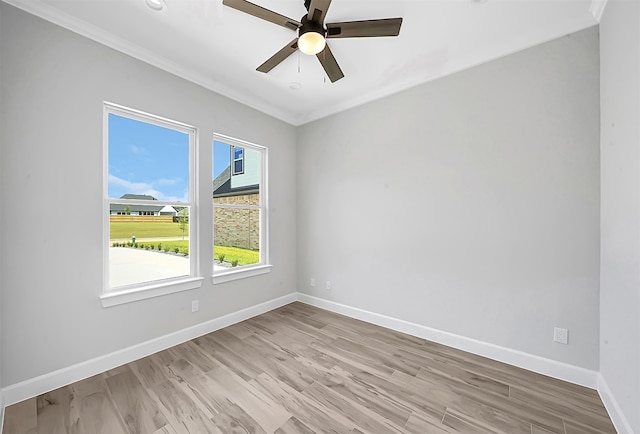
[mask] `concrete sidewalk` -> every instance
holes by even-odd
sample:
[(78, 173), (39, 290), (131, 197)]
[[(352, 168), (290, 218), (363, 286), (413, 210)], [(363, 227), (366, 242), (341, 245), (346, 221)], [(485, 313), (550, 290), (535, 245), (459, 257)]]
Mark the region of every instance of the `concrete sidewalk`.
[[(110, 287), (115, 287), (184, 276), (188, 276), (190, 272), (190, 263), (189, 258), (184, 256), (132, 248), (109, 247), (110, 265)], [(214, 265), (216, 271), (227, 269), (218, 265)]]

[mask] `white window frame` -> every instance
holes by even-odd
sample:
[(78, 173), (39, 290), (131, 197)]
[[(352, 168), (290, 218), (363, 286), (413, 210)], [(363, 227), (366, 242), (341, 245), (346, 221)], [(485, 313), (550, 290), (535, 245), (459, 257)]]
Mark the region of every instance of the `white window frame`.
[[(232, 152), (234, 147), (240, 147), (244, 149), (243, 154), (243, 168), (246, 173), (245, 165), (246, 161), (245, 150), (249, 149), (260, 152), (261, 156), (259, 198), (259, 203), (257, 206), (249, 205), (217, 204), (212, 201), (213, 207), (213, 214), (212, 218), (215, 219), (215, 208), (255, 209), (259, 210), (260, 222), (259, 221), (260, 237), (259, 241), (260, 263), (239, 267), (235, 267), (228, 270), (216, 272), (213, 271), (215, 259), (212, 251), (212, 283), (217, 284), (259, 275), (269, 273), (272, 266), (269, 261), (268, 204), (268, 148), (266, 147), (217, 133), (214, 133), (211, 145), (213, 149), (213, 142), (221, 142), (225, 144), (230, 145)], [(215, 246), (215, 223), (213, 226), (213, 240)], [(229, 163), (234, 164), (233, 152)], [(233, 169), (230, 174), (233, 176)]]
[[(104, 307), (112, 306), (201, 287), (203, 280), (199, 272), (198, 242), (197, 229), (198, 208), (197, 204), (198, 192), (198, 174), (197, 155), (198, 129), (193, 126), (109, 102), (103, 102), (103, 262), (103, 288), (100, 298)], [(149, 201), (126, 199), (108, 198), (109, 154), (108, 122), (110, 113), (116, 115), (186, 133), (189, 135), (189, 195), (188, 202), (153, 201), (153, 205), (186, 206), (190, 207), (189, 220), (189, 253), (190, 269), (189, 276), (183, 276), (111, 288), (109, 283), (110, 211), (110, 204), (114, 203), (121, 204), (149, 205)]]

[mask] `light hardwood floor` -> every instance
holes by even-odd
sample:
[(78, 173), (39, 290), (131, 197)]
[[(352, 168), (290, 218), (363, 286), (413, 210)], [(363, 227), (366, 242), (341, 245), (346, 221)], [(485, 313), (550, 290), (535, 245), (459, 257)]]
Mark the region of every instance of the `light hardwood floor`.
[(534, 434), (615, 433), (615, 429), (595, 391), (355, 320), (297, 302), (98, 375), (8, 407), (5, 414), (4, 433), (277, 433), (281, 434), (332, 433), (523, 433)]

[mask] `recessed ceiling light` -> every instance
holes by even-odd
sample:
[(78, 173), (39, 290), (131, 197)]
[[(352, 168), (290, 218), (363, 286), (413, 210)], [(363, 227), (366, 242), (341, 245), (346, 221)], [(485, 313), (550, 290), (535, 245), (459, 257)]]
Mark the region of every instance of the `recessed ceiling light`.
[(487, 2), (489, 0), (472, 0), (473, 3), (479, 4), (483, 4)]
[(302, 88), (302, 84), (298, 82), (290, 82), (288, 85), (291, 90), (298, 90)]
[(161, 11), (165, 9), (166, 8), (166, 4), (164, 0), (146, 0), (146, 3), (148, 7), (155, 11)]

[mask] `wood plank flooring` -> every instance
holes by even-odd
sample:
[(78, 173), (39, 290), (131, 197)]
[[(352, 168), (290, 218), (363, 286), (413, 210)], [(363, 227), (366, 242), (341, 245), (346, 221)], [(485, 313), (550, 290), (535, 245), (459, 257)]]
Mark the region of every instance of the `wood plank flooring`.
[(530, 434), (611, 433), (615, 431), (597, 392), (417, 338), (392, 331), (296, 302), (278, 309), (84, 380), (8, 407), (5, 412), (4, 433), (88, 433), (269, 433), (286, 434), (325, 433), (525, 433)]

